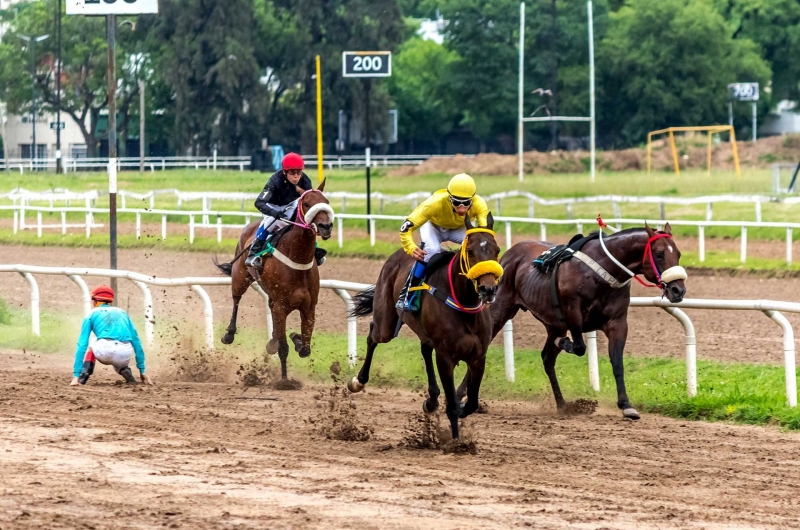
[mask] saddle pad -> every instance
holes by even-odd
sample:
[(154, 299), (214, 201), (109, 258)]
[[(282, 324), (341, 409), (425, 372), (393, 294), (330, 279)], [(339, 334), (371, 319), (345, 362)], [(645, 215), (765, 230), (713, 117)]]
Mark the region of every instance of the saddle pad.
[(559, 264), (572, 258), (575, 251), (581, 250), (584, 245), (590, 241), (599, 237), (599, 232), (594, 232), (584, 238), (583, 234), (576, 234), (567, 245), (559, 245), (546, 250), (532, 262), (534, 267), (542, 273), (548, 273), (556, 268)]

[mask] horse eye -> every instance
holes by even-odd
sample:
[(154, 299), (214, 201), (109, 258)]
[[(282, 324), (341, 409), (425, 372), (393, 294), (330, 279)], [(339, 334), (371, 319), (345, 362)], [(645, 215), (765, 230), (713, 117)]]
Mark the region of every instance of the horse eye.
[(657, 259), (663, 259), (665, 254), (662, 252), (656, 252), (655, 255)]
[(306, 207), (306, 209), (310, 207), (309, 203), (308, 202), (304, 202), (303, 205), (305, 209)]

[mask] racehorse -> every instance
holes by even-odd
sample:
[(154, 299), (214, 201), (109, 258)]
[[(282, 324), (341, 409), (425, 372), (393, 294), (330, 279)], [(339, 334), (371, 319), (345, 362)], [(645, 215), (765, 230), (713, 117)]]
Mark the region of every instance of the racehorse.
[[(438, 408), (440, 389), (437, 384), (433, 366), (432, 353), (436, 350), (436, 364), (446, 400), (446, 410), (454, 440), (458, 437), (458, 420), (478, 410), (478, 395), (485, 367), (485, 357), (491, 338), (492, 327), (490, 312), (485, 307), (494, 300), (502, 270), (498, 262), (499, 250), (493, 231), (493, 217), (489, 213), (486, 228), (473, 228), (468, 215), (465, 219), (466, 235), (459, 253), (443, 252), (432, 258), (428, 266), (427, 282), (418, 288), (431, 294), (430, 298), (420, 300), (421, 305), (419, 313), (402, 312), (402, 320), (419, 338), (428, 380), (428, 397), (423, 403), (423, 410), (430, 414)], [(399, 316), (395, 303), (414, 262), (414, 258), (399, 249), (384, 264), (376, 285), (356, 295), (353, 314), (359, 316), (373, 315), (367, 340), (366, 358), (360, 372), (347, 383), (351, 392), (360, 392), (368, 382), (373, 355), (378, 344), (388, 343), (395, 337)], [(461, 361), (465, 362), (472, 374), (467, 390), (467, 401), (463, 408), (457, 398), (453, 374), (454, 367)]]
[(301, 195), (285, 233), (276, 235), (277, 240), (272, 257), (264, 259), (262, 271), (245, 266), (245, 257), (260, 221), (253, 221), (244, 228), (237, 244), (235, 257), (231, 262), (215, 265), (232, 279), (233, 312), (226, 334), (220, 340), (225, 344), (231, 344), (234, 339), (239, 302), (251, 284), (256, 281), (267, 294), (273, 323), (273, 334), (266, 347), (268, 354), (278, 354), (281, 362), (281, 374), (283, 379), (287, 378), (287, 362), (289, 347), (286, 337), (286, 318), (292, 311), (299, 310), (301, 318), (301, 334), (292, 333), (290, 337), (299, 356), (305, 358), (311, 354), (311, 339), (315, 322), (315, 311), (320, 286), (319, 273), (314, 254), (318, 234), (324, 241), (331, 237), (334, 212), (323, 194), (325, 180), (314, 190), (308, 190)]
[[(608, 349), (618, 394), (617, 404), (626, 418), (639, 419), (639, 412), (631, 406), (626, 391), (624, 379), (623, 352), (628, 332), (627, 315), (630, 299), (630, 282), (634, 275), (641, 274), (659, 287), (671, 303), (681, 302), (685, 294), (686, 271), (679, 264), (681, 254), (671, 235), (670, 224), (666, 224), (663, 232), (652, 230), (646, 223), (644, 228), (627, 229), (607, 237), (602, 237), (602, 228), (606, 226), (599, 217), (600, 237), (586, 241), (579, 253), (564, 261), (553, 272), (543, 273), (531, 263), (552, 245), (544, 242), (523, 242), (515, 245), (505, 253), (501, 261), (505, 273), (499, 284), (496, 300), (491, 309), (494, 337), (519, 310), (528, 311), (546, 327), (547, 339), (541, 354), (544, 368), (552, 387), (558, 411), (563, 412), (566, 406), (556, 376), (555, 365), (558, 354), (563, 350), (582, 357), (587, 349), (581, 334), (601, 329), (608, 339)], [(462, 396), (468, 382), (466, 378), (459, 391)], [(571, 341), (566, 337), (567, 330), (571, 335)]]

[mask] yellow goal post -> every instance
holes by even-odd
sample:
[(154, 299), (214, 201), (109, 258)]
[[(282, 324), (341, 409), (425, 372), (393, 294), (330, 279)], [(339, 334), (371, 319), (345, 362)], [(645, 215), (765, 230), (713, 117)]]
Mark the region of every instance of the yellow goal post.
[(716, 125), (712, 126), (693, 126), (671, 127), (664, 129), (649, 132), (647, 144), (647, 174), (651, 175), (651, 164), (652, 142), (653, 135), (668, 134), (671, 152), (676, 175), (680, 177), (680, 171), (679, 160), (674, 137), (675, 132), (706, 131), (708, 134), (707, 169), (710, 176), (711, 166), (712, 140), (712, 134), (723, 132), (729, 132), (731, 141), (736, 174), (737, 178), (741, 179), (741, 174), (736, 140), (734, 128), (729, 125)]

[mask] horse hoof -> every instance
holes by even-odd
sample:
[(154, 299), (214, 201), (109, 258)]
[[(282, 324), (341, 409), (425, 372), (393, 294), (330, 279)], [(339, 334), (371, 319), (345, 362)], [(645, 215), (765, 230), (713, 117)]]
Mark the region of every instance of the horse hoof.
[(569, 353), (573, 353), (573, 344), (571, 340), (567, 337), (563, 337), (557, 341), (557, 347), (561, 348), (564, 352)]
[(638, 411), (634, 408), (630, 407), (623, 409), (623, 417), (629, 419), (636, 420), (640, 419), (640, 415)]
[(352, 379), (348, 381), (347, 386), (348, 390), (352, 393), (356, 393), (361, 392), (364, 388), (366, 386), (358, 381), (357, 377), (353, 377)]
[(272, 339), (267, 343), (266, 350), (268, 354), (273, 355), (278, 353), (279, 347), (279, 341)]
[[(296, 352), (300, 353), (303, 346), (302, 343), (302, 338), (300, 334), (296, 333), (291, 333), (290, 336), (290, 340), (293, 342), (295, 349)], [(303, 357), (303, 355), (300, 356)]]
[(232, 333), (227, 333), (221, 338), (221, 342), (226, 345), (231, 345), (234, 341), (234, 334)]
[(422, 406), (423, 412), (426, 414), (431, 414), (435, 412), (438, 408), (438, 401), (436, 402), (434, 407), (430, 409), (428, 407), (428, 401), (427, 399), (423, 401)]
[(302, 346), (297, 352), (300, 358), (306, 358), (310, 356), (311, 354), (311, 348), (307, 346)]

